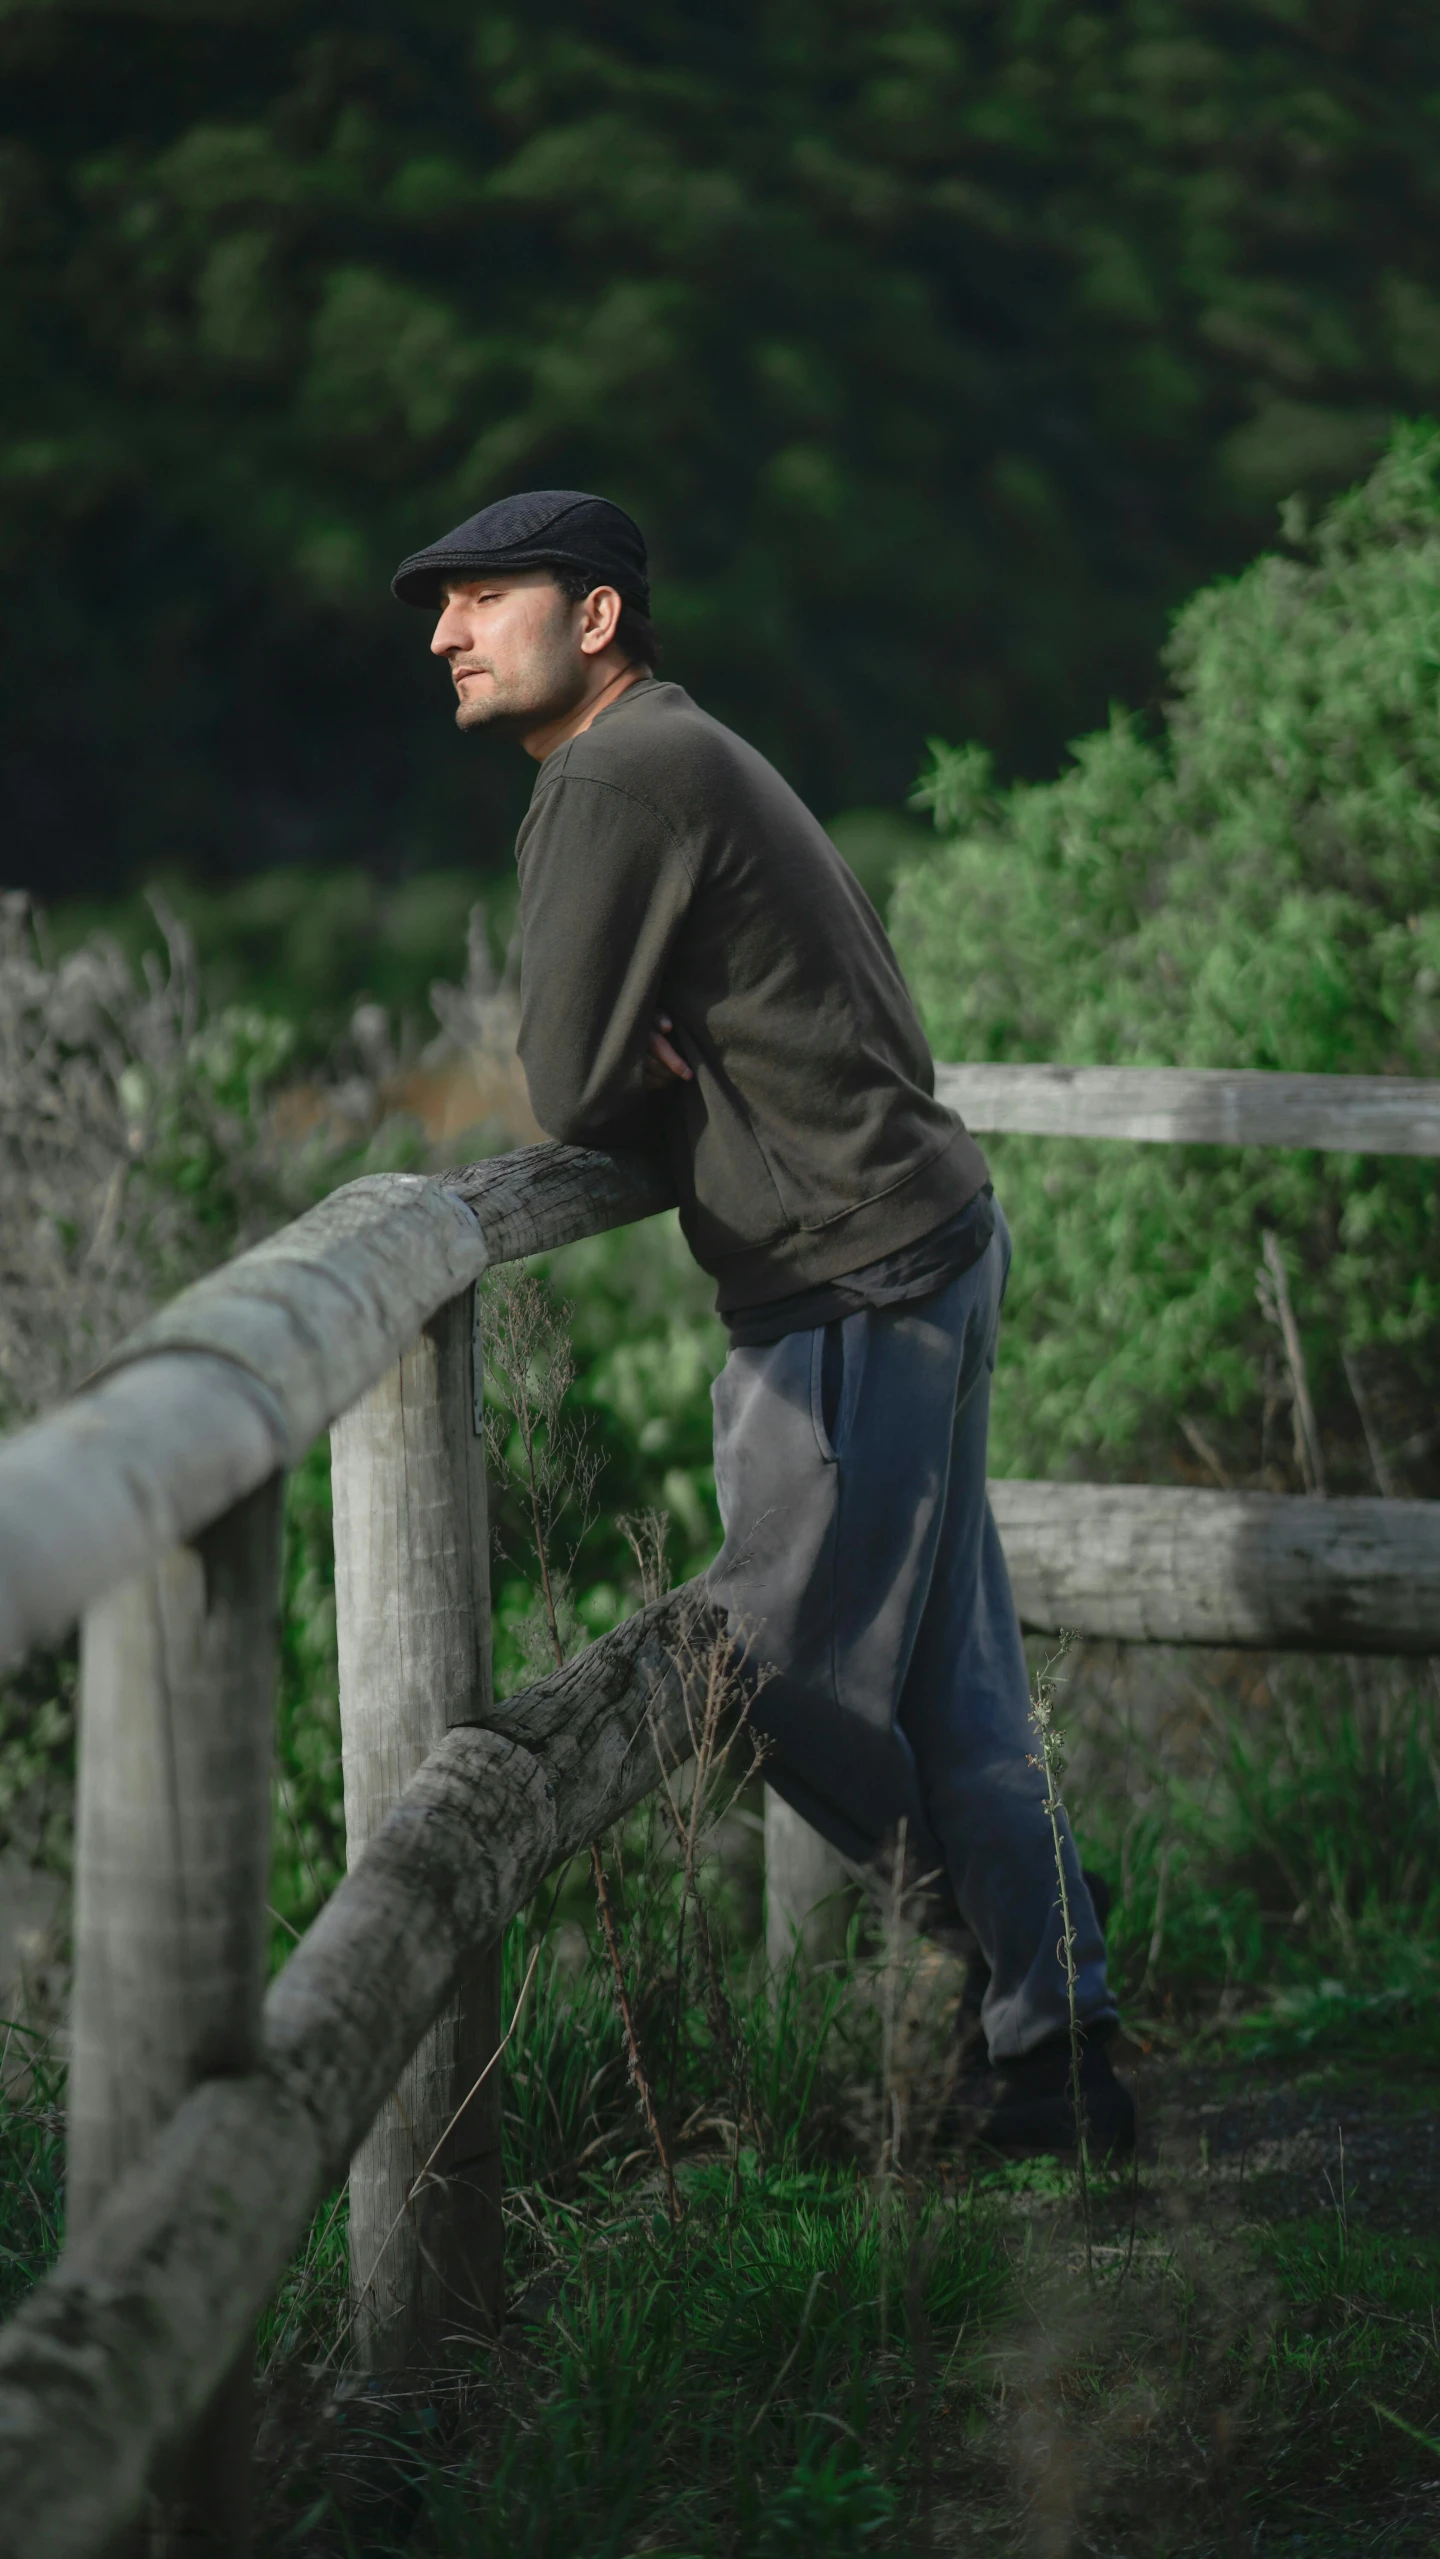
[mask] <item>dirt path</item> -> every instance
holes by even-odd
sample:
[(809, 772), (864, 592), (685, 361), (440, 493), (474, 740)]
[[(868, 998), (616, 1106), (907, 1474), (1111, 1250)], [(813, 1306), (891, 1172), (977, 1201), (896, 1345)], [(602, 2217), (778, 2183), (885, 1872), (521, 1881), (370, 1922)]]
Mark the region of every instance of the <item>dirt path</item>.
[(1355, 2221), (1379, 2231), (1430, 2239), (1440, 2233), (1440, 2070), (1433, 2065), (1404, 2070), (1388, 2059), (1383, 2066), (1321, 2061), (1301, 2070), (1267, 2063), (1205, 2071), (1163, 2065), (1139, 2074), (1148, 2131), (1145, 2142), (1162, 2174), (1231, 2198), (1235, 2207), (1274, 2220), (1333, 2213), (1342, 2206)]

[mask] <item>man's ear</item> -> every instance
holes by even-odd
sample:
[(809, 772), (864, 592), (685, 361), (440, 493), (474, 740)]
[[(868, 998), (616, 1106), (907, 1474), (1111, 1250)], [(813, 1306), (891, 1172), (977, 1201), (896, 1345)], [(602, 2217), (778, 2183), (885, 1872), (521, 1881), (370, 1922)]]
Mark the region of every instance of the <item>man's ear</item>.
[(597, 655), (613, 644), (617, 634), (624, 601), (614, 587), (602, 585), (591, 590), (583, 600), (580, 645), (586, 655)]

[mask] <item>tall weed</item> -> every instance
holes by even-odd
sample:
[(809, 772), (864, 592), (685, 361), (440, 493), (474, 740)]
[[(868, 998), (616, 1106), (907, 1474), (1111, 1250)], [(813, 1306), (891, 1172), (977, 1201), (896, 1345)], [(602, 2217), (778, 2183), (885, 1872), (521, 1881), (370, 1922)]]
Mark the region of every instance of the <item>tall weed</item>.
[(1251, 2051), (1388, 2031), (1432, 2048), (1435, 1993), (1440, 1981), (1440, 1703), (1429, 1674), (1400, 1665), (1317, 1661), (1268, 1664), (1242, 1706), (1224, 1677), (1187, 1684), (1200, 1712), (1182, 1747), (1157, 1728), (1148, 1736), (1093, 1729), (1086, 1749), (1088, 1851), (1116, 1885), (1108, 1945), (1122, 2000), (1133, 2019), (1228, 2028)]

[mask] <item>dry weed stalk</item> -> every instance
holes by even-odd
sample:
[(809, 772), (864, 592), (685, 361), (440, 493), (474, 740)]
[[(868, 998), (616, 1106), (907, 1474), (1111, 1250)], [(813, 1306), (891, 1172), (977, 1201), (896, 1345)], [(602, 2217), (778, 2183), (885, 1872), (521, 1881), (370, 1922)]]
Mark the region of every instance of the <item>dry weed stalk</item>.
[[(346, 2320), (326, 2355), (321, 2368), (339, 2354), (359, 2318), (365, 2300), (375, 2282), (382, 2260), (403, 2221), (413, 2213), (415, 2203), (428, 2184), (445, 2185), (446, 2177), (433, 2175), (435, 2162), (476, 2095), (503, 2058), (515, 2034), (539, 1960), (544, 1932), (533, 1949), (512, 2014), (510, 2024), (432, 2147), (407, 2188), (400, 2207), (384, 2235), (364, 2284), (353, 2301)], [(397, 2106), (404, 2117), (397, 2092), (392, 2092)], [(426, 2257), (434, 2271), (434, 2260)]]
[(194, 1071), (202, 1017), (193, 951), (182, 925), (156, 902), (167, 957), (147, 953), (138, 974), (109, 937), (99, 936), (60, 959), (48, 948), (43, 922), (23, 893), (0, 897), (0, 1418), (11, 1425), (59, 1398), (145, 1316), (160, 1295), (183, 1284), (241, 1238), (216, 1232), (195, 1177), (209, 1159), (234, 1194), (242, 1222), (255, 1223), (267, 1180), (256, 1181), (256, 1130), (222, 1103), (216, 1081)]
[(1267, 1228), (1262, 1235), (1263, 1264), (1256, 1274), (1258, 1302), (1265, 1317), (1279, 1328), (1291, 1385), (1295, 1456), (1307, 1493), (1323, 1498), (1327, 1491), (1320, 1431), (1311, 1395), (1303, 1347), (1291, 1300), (1283, 1251), (1277, 1235)]
[(885, 1915), (885, 1949), (881, 2001), (881, 2130), (876, 2172), (878, 2185), (899, 2171), (903, 2144), (903, 2108), (896, 2075), (896, 2048), (902, 1968), (902, 1951), (906, 1928), (905, 1901), (908, 1824), (903, 1816), (897, 1827), (889, 1897)]
[[(557, 1561), (556, 1540), (562, 1516), (572, 1507), (580, 1512), (583, 1537), (599, 1465), (563, 1408), (575, 1372), (565, 1316), (533, 1273), (523, 1272), (485, 1290), (489, 1368), (520, 1442), (520, 1468), (511, 1467), (507, 1440), (493, 1406), (487, 1409), (487, 1440), (493, 1462), (519, 1476), (528, 1500), (547, 1637), (556, 1667), (563, 1668), (567, 1656), (561, 1617), (566, 1613), (568, 1569)], [(590, 1859), (599, 1920), (610, 1966), (631, 2078), (662, 2176), (672, 2225), (679, 2225), (681, 2206), (626, 1978), (615, 1912), (599, 1842), (591, 1842)]]
[(1388, 1499), (1403, 1498), (1402, 1487), (1390, 1462), (1390, 1453), (1384, 1445), (1373, 1401), (1358, 1360), (1347, 1348), (1342, 1355), (1342, 1365), (1361, 1424), (1367, 1451), (1380, 1495)]
[(1093, 2278), (1093, 2264), (1088, 2152), (1081, 2068), (1081, 2030), (1078, 2017), (1074, 1927), (1061, 1825), (1064, 1806), (1060, 1790), (1066, 1764), (1063, 1737), (1054, 1719), (1055, 1688), (1052, 1674), (1073, 1643), (1073, 1635), (1062, 1633), (1059, 1650), (1047, 1660), (1036, 1679), (1031, 1714), (1040, 1738), (1040, 1751), (1033, 1764), (1042, 1768), (1047, 1788), (1043, 1809), (1050, 1825), (1062, 1923), (1061, 1944), (1066, 1972), (1072, 2101), (1076, 2130), (1077, 2179), (1082, 2211), (1087, 2282)]
[[(205, 1021), (191, 942), (179, 920), (153, 900), (165, 947), (135, 965), (103, 934), (60, 957), (28, 897), (0, 895), (0, 1430), (16, 1428), (75, 1388), (161, 1300), (295, 1211), (312, 1166), (279, 1143), (264, 1089), (286, 1054), (285, 1026), (239, 1010)], [(0, 1688), (0, 1837), (20, 1841), (27, 1856), (56, 1867), (68, 1863), (75, 1680), (72, 1646), (33, 1655)]]
[(908, 1824), (903, 1815), (897, 1829), (885, 1930), (885, 1957), (881, 1990), (880, 2137), (874, 2181), (880, 2218), (880, 2340), (883, 2353), (889, 2342), (890, 2238), (894, 2186), (900, 2169), (903, 2131), (903, 2113), (895, 2066), (902, 1949), (905, 1924), (905, 1884)]
[[(660, 1796), (674, 1836), (682, 1883), (680, 1920), (677, 1932), (674, 2043), (678, 2054), (687, 1916), (692, 1920), (699, 1953), (706, 2016), (728, 2084), (737, 2144), (744, 2133), (759, 2147), (761, 2134), (750, 2085), (747, 2055), (699, 1878), (699, 1852), (704, 1835), (724, 1816), (739, 1789), (763, 1763), (764, 1749), (749, 1720), (764, 1675), (742, 1681), (736, 1636), (706, 1622), (702, 1604), (680, 1618), (670, 1644), (685, 1703), (691, 1772), (687, 1799), (681, 1795), (679, 1765), (666, 1769)], [(648, 1604), (669, 1588), (665, 1557), (666, 1520), (653, 1512), (622, 1522), (639, 1569), (643, 1597)], [(739, 1775), (731, 1775), (732, 1754), (743, 1742), (749, 1755)]]

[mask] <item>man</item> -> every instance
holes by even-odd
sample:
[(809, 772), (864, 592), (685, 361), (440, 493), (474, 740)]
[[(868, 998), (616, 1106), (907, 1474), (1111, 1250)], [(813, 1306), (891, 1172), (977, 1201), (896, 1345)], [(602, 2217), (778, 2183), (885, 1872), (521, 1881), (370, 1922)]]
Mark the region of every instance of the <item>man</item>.
[[(556, 1139), (667, 1150), (690, 1248), (714, 1278), (733, 1347), (714, 1390), (716, 1475), (726, 1543), (711, 1576), (745, 1653), (766, 1667), (755, 1718), (771, 1739), (770, 1781), (847, 1856), (878, 1865), (904, 1828), (911, 1870), (926, 1873), (938, 1921), (969, 1925), (990, 1969), (982, 2008), (990, 2069), (966, 2074), (952, 2110), (956, 2127), (1002, 2147), (1068, 2147), (1073, 2141), (1067, 1992), (1053, 1851), (1018, 1625), (984, 1485), (989, 1393), (1010, 1245), (979, 1148), (936, 1097), (930, 1053), (879, 919), (816, 821), (762, 756), (657, 676), (644, 537), (621, 508), (582, 492), (541, 490), (496, 502), (399, 568), (394, 593), (438, 615), (431, 649), (450, 666), (460, 727), (508, 731), (541, 766), (517, 845), (523, 930), (521, 1054), (537, 1119)], [(1133, 2140), (1133, 2107), (1104, 2050), (1116, 2020), (1095, 1911), (1067, 1831), (1064, 1841), (1078, 1980), (1084, 2106), (1093, 2140), (1115, 2151)]]

